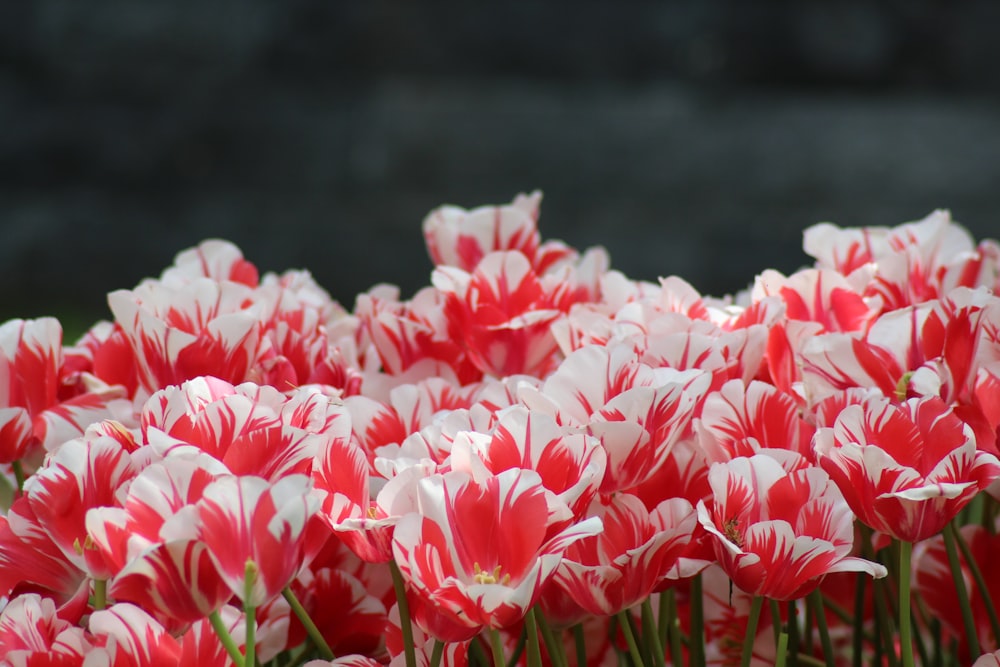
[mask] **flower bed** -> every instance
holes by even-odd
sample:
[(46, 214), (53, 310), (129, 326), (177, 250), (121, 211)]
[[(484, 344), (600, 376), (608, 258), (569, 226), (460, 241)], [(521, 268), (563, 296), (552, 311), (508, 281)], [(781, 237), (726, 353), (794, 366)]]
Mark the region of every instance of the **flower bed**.
[(988, 566), (998, 541), (1000, 381), (1000, 244), (975, 241), (943, 211), (893, 228), (841, 229), (826, 223), (805, 230), (804, 247), (815, 263), (789, 276), (765, 269), (746, 293), (720, 299), (703, 296), (677, 276), (647, 284), (612, 270), (602, 248), (582, 252), (538, 236), (539, 193), (497, 207), (437, 209), (422, 228), (435, 267), (430, 285), (405, 301), (391, 285), (375, 286), (346, 311), (303, 271), (261, 275), (233, 244), (212, 239), (182, 253), (159, 277), (107, 296), (114, 321), (98, 323), (69, 347), (56, 319), (12, 320), (0, 326), (0, 453), (12, 502), (0, 522), (0, 665), (394, 665), (410, 667), (526, 665), (905, 665), (1000, 664), (999, 570)]

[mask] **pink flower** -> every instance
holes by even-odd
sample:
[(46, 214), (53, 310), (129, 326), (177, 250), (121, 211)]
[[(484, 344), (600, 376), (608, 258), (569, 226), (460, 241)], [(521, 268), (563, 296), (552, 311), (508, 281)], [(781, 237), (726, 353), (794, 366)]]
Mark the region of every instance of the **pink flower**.
[(788, 277), (769, 269), (756, 278), (754, 290), (755, 301), (769, 295), (780, 295), (786, 306), (786, 317), (791, 320), (815, 322), (822, 326), (822, 331), (833, 332), (863, 331), (879, 312), (867, 304), (846, 278), (834, 270), (820, 269), (803, 269)]
[(234, 383), (245, 382), (263, 352), (259, 309), (253, 305), (253, 290), (245, 285), (228, 281), (218, 282), (208, 278), (196, 278), (187, 283), (176, 285), (150, 280), (145, 281), (133, 290), (119, 290), (108, 294), (109, 305), (134, 353), (140, 388), (148, 395), (167, 385), (177, 384), (197, 376), (212, 375)]
[(12, 666), (47, 665), (58, 667), (83, 664), (84, 656), (89, 652), (91, 645), (82, 629), (57, 615), (54, 601), (35, 594), (26, 594), (15, 597), (7, 604), (0, 615), (0, 653), (3, 657), (3, 664)]
[(56, 601), (61, 606), (60, 613), (69, 618), (77, 617), (86, 611), (88, 603), (89, 581), (81, 570), (67, 559), (60, 548), (40, 525), (27, 498), (22, 495), (13, 503), (6, 517), (0, 517), (0, 594), (10, 596), (25, 592), (39, 593)]
[(438, 267), (433, 274), (433, 284), (445, 295), (449, 334), (453, 339), (462, 341), (473, 364), (484, 373), (501, 376), (521, 373), (542, 376), (552, 370), (558, 362), (558, 346), (550, 330), (551, 324), (562, 315), (554, 299), (554, 285), (544, 284), (525, 256), (517, 251), (498, 251), (486, 255), (471, 273), (452, 267)]
[(233, 594), (249, 605), (259, 606), (278, 595), (307, 561), (306, 554), (320, 545), (306, 545), (309, 538), (316, 536), (307, 527), (318, 506), (318, 500), (310, 491), (309, 479), (301, 475), (291, 475), (271, 484), (258, 477), (223, 477), (208, 485), (196, 506), (198, 515), (197, 536), (207, 547), (220, 575)]
[(176, 667), (181, 653), (180, 644), (159, 623), (140, 608), (128, 603), (118, 603), (105, 610), (96, 611), (90, 616), (89, 625), (96, 646), (87, 653), (86, 666), (103, 667)]
[(419, 511), (404, 516), (396, 526), (393, 541), (394, 556), (409, 585), (424, 601), (436, 607), (447, 621), (468, 628), (466, 639), (475, 635), (485, 626), (502, 629), (519, 621), (537, 600), (543, 584), (551, 578), (568, 545), (600, 530), (600, 520), (595, 517), (556, 532), (551, 529), (571, 516), (570, 509), (543, 488), (537, 472), (512, 469), (478, 483), (468, 475), (456, 472), (422, 478), (418, 484)]
[(695, 510), (686, 500), (679, 498), (665, 500), (652, 511), (646, 510), (639, 498), (619, 492), (606, 501), (595, 500), (591, 507), (590, 515), (600, 517), (604, 528), (600, 534), (584, 538), (568, 547), (554, 580), (581, 607), (593, 614), (612, 615), (641, 602), (652, 592), (684, 553), (690, 541), (697, 522)]
[(360, 323), (359, 333), (364, 344), (366, 338), (374, 348), (384, 372), (394, 376), (406, 375), (409, 382), (439, 376), (452, 378), (463, 384), (480, 379), (482, 372), (470, 362), (460, 339), (450, 335), (447, 316), (444, 309), (447, 296), (435, 287), (428, 287), (418, 291), (410, 301), (400, 301), (398, 288), (380, 284), (368, 292), (357, 296), (355, 311)]
[(809, 466), (803, 458), (789, 452), (783, 459), (787, 470), (778, 459), (762, 453), (713, 465), (708, 474), (714, 497), (710, 503), (699, 502), (698, 517), (703, 527), (715, 537), (715, 552), (720, 564), (736, 585), (746, 592), (781, 601), (801, 598), (816, 588), (826, 574), (848, 571), (866, 572), (876, 578), (888, 574), (884, 566), (851, 556), (854, 538), (853, 516), (836, 487), (822, 470)]
[(220, 475), (229, 474), (224, 466), (208, 455), (200, 453), (192, 457), (174, 456), (147, 467), (132, 481), (122, 507), (104, 507), (88, 511), (86, 519), (88, 537), (111, 565), (113, 575), (108, 587), (110, 598), (139, 605), (170, 630), (177, 631), (217, 610), (231, 597), (232, 593), (217, 573), (204, 542), (193, 538), (167, 539), (163, 533), (178, 532), (171, 524), (178, 521), (188, 524), (188, 530), (194, 531), (196, 516), (191, 512), (206, 488)]
[(510, 204), (502, 206), (486, 206), (468, 210), (453, 206), (444, 206), (434, 210), (423, 220), (423, 233), (431, 259), (438, 266), (449, 266), (472, 272), (485, 255), (495, 251), (517, 250), (530, 260), (537, 273), (543, 273), (557, 263), (573, 257), (576, 251), (557, 241), (541, 243), (537, 225), (542, 194), (538, 190), (529, 195), (520, 194)]
[(602, 482), (607, 464), (607, 456), (598, 439), (558, 425), (552, 417), (543, 413), (533, 412), (523, 406), (513, 406), (498, 413), (496, 426), (490, 435), (468, 431), (458, 433), (452, 448), (450, 461), (452, 469), (464, 471), (481, 478), (515, 468), (535, 470), (541, 476), (543, 486), (554, 493), (573, 510), (574, 516), (582, 517)]
[(814, 430), (800, 415), (798, 404), (793, 397), (764, 382), (754, 381), (745, 386), (741, 380), (730, 380), (717, 392), (709, 394), (704, 402), (700, 416), (695, 425), (699, 443), (710, 461), (719, 462), (740, 456), (750, 456), (764, 447), (790, 450), (812, 459), (811, 438)]
[(111, 573), (109, 564), (88, 538), (86, 527), (87, 511), (94, 508), (119, 506), (119, 490), (138, 473), (128, 453), (117, 440), (103, 435), (92, 435), (88, 432), (87, 436), (67, 442), (54, 452), (36, 474), (27, 480), (24, 491), (39, 525), (45, 530), (69, 561), (96, 579), (107, 579)]
[(40, 446), (48, 450), (54, 449), (67, 440), (80, 436), (91, 422), (111, 417), (113, 409), (120, 404), (127, 406), (124, 389), (120, 387), (111, 387), (73, 366), (62, 348), (62, 327), (54, 318), (41, 318), (36, 320), (11, 320), (0, 326), (0, 462), (9, 463), (36, 452)]
[[(913, 564), (913, 588), (934, 618), (939, 619), (946, 641), (952, 637), (959, 642), (960, 651), (965, 649), (962, 611), (947, 555), (943, 536), (937, 535), (920, 544), (914, 551)], [(1000, 595), (1000, 569), (991, 566), (991, 560), (1000, 548), (1000, 535), (992, 534), (980, 525), (964, 525), (959, 531), (982, 575), (987, 587), (985, 592), (991, 601), (997, 600)], [(993, 634), (983, 594), (972, 576), (968, 561), (959, 553), (961, 572), (981, 647), (985, 650), (994, 650), (1000, 648)], [(966, 660), (976, 657), (965, 655)]]
[(695, 406), (708, 390), (710, 375), (699, 370), (680, 371), (669, 368), (659, 368), (640, 361), (638, 353), (630, 345), (620, 344), (609, 347), (587, 346), (571, 353), (540, 388), (525, 386), (519, 395), (531, 410), (550, 414), (563, 426), (578, 427), (599, 438), (607, 454), (608, 461), (600, 493), (609, 493), (638, 485), (653, 475), (668, 458), (672, 447), (690, 425)]
[(819, 429), (813, 442), (819, 463), (840, 489), (851, 508), (861, 521), (872, 528), (902, 540), (916, 542), (936, 534), (978, 493), (1000, 475), (1000, 462), (991, 454), (977, 450), (973, 432), (937, 397), (911, 399), (897, 406), (884, 397), (874, 396), (859, 404), (847, 406), (838, 416), (833, 426)]
[(142, 408), (141, 427), (146, 438), (162, 457), (183, 452), (203, 451), (225, 464), (229, 471), (238, 475), (257, 475), (272, 480), (291, 474), (308, 474), (314, 456), (333, 439), (350, 437), (350, 420), (343, 405), (310, 388), (300, 388), (289, 397), (272, 387), (246, 383), (236, 386), (214, 377), (200, 377), (155, 393)]

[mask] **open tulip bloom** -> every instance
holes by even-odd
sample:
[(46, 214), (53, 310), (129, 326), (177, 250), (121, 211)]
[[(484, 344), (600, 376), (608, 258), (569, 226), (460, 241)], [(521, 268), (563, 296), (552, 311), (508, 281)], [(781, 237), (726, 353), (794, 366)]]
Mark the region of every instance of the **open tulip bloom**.
[(1000, 665), (1000, 570), (990, 564), (1000, 543), (1000, 243), (975, 240), (944, 211), (893, 227), (845, 229), (825, 222), (804, 231), (809, 265), (787, 276), (765, 267), (739, 296), (708, 297), (676, 275), (645, 283), (611, 269), (608, 253), (541, 238), (539, 192), (500, 206), (439, 208), (424, 218), (423, 237), (435, 269), (412, 297), (387, 284), (358, 295), (351, 311), (339, 304), (302, 269), (264, 275), (231, 243), (213, 238), (182, 252), (159, 275), (108, 295), (110, 315), (69, 345), (55, 317), (0, 322), (0, 666), (452, 667), (885, 666)]

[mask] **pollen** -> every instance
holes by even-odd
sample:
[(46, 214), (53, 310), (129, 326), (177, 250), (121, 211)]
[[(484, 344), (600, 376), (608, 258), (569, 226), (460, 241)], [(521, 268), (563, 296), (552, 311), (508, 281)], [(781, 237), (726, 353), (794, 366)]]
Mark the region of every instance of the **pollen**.
[(739, 530), (739, 519), (733, 518), (724, 523), (723, 528), (723, 533), (727, 540), (742, 549), (743, 545), (743, 537)]
[(367, 513), (367, 518), (373, 520), (377, 519), (377, 512), (376, 507), (373, 505), (368, 508)]
[(501, 576), (502, 566), (498, 565), (491, 571), (483, 571), (478, 562), (475, 562), (473, 580), (478, 584), (498, 584), (507, 585), (511, 582), (511, 577), (509, 573)]
[(75, 553), (80, 556), (84, 555), (85, 550), (96, 550), (97, 548), (96, 544), (90, 535), (88, 534), (81, 545), (79, 538), (75, 539), (72, 546)]

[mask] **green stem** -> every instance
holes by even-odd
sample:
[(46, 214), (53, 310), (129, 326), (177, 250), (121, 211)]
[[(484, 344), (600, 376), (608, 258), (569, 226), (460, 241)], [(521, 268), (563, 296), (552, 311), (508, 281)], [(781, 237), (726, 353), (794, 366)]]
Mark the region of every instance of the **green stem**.
[(656, 627), (658, 636), (662, 646), (667, 647), (670, 639), (670, 624), (672, 617), (670, 614), (670, 599), (668, 594), (673, 591), (664, 591), (659, 594), (658, 599), (658, 610)]
[(248, 601), (252, 599), (253, 591), (259, 571), (256, 563), (249, 558), (245, 564), (243, 608), (245, 616), (246, 627), (245, 664), (253, 667), (256, 663), (256, 620), (255, 615), (257, 607)]
[(961, 610), (964, 628), (970, 656), (975, 657), (980, 655), (980, 646), (977, 635), (976, 627), (963, 574), (962, 573), (956, 546), (956, 538), (954, 524), (950, 522), (945, 527), (943, 532), (944, 542), (955, 588)]
[(582, 622), (573, 626), (573, 632), (577, 663), (577, 667), (586, 667), (587, 663), (586, 654), (586, 645), (583, 625)]
[(829, 634), (822, 597), (818, 589), (816, 589), (808, 595), (808, 603), (812, 606), (817, 628), (819, 633), (825, 664), (829, 667), (834, 667), (835, 663), (834, 659), (832, 642)]
[(797, 619), (798, 613), (797, 602), (793, 600), (788, 603), (787, 610), (788, 618), (786, 626), (786, 631), (788, 634), (788, 652), (791, 657), (793, 666), (798, 667), (799, 641), (799, 635)]
[(554, 634), (544, 614), (540, 608), (535, 607), (532, 611), (546, 646), (550, 661), (553, 667), (568, 667), (567, 660), (564, 649), (561, 642), (557, 642)]
[(901, 663), (900, 657), (897, 653), (895, 647), (895, 638), (897, 630), (895, 624), (896, 618), (889, 610), (891, 591), (887, 581), (881, 580), (877, 581), (881, 585), (877, 591), (880, 597), (882, 620), (883, 625), (881, 638), (883, 643), (882, 649), (890, 667), (898, 667)]
[(490, 661), (485, 652), (479, 636), (470, 641), (468, 653), (469, 663), (471, 667), (490, 667)]
[(440, 666), (445, 646), (443, 641), (436, 639), (432, 651), (430, 663), (430, 667), (438, 667)]
[(516, 667), (520, 660), (522, 654), (524, 653), (526, 641), (526, 631), (522, 624), (522, 631), (519, 633), (518, 640), (511, 655), (507, 660), (506, 667)]
[[(679, 667), (683, 664), (683, 651), (681, 641), (681, 632), (677, 610), (676, 597), (674, 589), (671, 589), (661, 594), (661, 616), (660, 621), (661, 625), (665, 625), (667, 629), (667, 636), (670, 646), (672, 666)], [(666, 608), (664, 611), (662, 601), (666, 599)]]
[(907, 541), (901, 541), (899, 552), (899, 578), (898, 582), (899, 592), (899, 631), (901, 647), (901, 654), (903, 667), (914, 667), (910, 595), (910, 564), (912, 548), (912, 543)]
[(665, 667), (665, 653), (656, 624), (652, 610), (651, 602), (649, 596), (642, 602), (641, 609), (642, 621), (644, 638), (647, 638), (654, 667)]
[(12, 469), (15, 476), (16, 488), (15, 498), (22, 494), (25, 480), (24, 470), (20, 460), (16, 460), (12, 462)]
[(494, 667), (504, 667), (506, 663), (503, 652), (502, 640), (499, 631), (495, 628), (489, 628), (490, 645), (491, 645)]
[(702, 575), (698, 574), (690, 580), (690, 623), (689, 646), (690, 666), (695, 667), (706, 667), (704, 622), (703, 609), (703, 596)]
[(527, 663), (528, 667), (542, 667), (542, 661), (539, 640), (538, 626), (535, 608), (530, 608), (525, 617), (525, 628), (527, 636)]
[(328, 660), (334, 660), (335, 656), (332, 650), (307, 612), (295, 595), (290, 586), (286, 586), (282, 591), (282, 595), (289, 604), (292, 610), (304, 627), (309, 637), (317, 647), (323, 659)]
[(103, 579), (93, 579), (94, 587), (94, 611), (106, 609), (107, 599), (107, 580)]
[(626, 641), (630, 655), (633, 661), (634, 667), (646, 667), (630, 624), (627, 611), (621, 611), (616, 616), (620, 628)]
[[(898, 660), (894, 647), (894, 630), (892, 626), (892, 618), (888, 615), (886, 600), (887, 595), (885, 591), (887, 583), (885, 579), (872, 580), (872, 594), (876, 615), (876, 619), (873, 645), (875, 658), (872, 664), (883, 665), (883, 658), (888, 659), (888, 667), (897, 667)], [(872, 546), (872, 529), (860, 523), (862, 556), (868, 560), (877, 560)]]
[(758, 595), (753, 598), (744, 639), (741, 660), (741, 667), (749, 667), (752, 659), (753, 649), (756, 637), (756, 633), (764, 598)]
[[(951, 532), (975, 581), (989, 618), (995, 642), (1000, 643), (1000, 621), (991, 595), (984, 578), (982, 572), (972, 554), (970, 548), (958, 530), (951, 523)], [(981, 494), (976, 498), (981, 497), (986, 494)]]
[(768, 599), (772, 620), (771, 624), (772, 626), (774, 646), (777, 646), (779, 640), (779, 636), (782, 631), (781, 624), (781, 616), (778, 601), (773, 599)]
[(777, 644), (777, 650), (775, 663), (775, 667), (785, 667), (788, 641), (788, 635), (784, 631), (780, 632)]
[[(407, 667), (417, 667), (415, 648), (412, 628), (404, 581), (402, 574), (395, 560), (390, 560), (389, 562), (400, 619), (401, 630), (404, 643), (405, 663)], [(500, 667), (505, 663), (501, 662), (495, 667)]]
[(801, 653), (793, 654), (793, 659), (802, 664), (811, 667), (825, 667), (825, 663), (821, 660), (809, 655)]
[(630, 611), (626, 611), (625, 615), (629, 623), (629, 628), (634, 638), (642, 656), (644, 665), (648, 667), (651, 666), (652, 660), (649, 650), (649, 642), (641, 641), (642, 637), (634, 615)]
[(225, 650), (236, 667), (245, 667), (245, 659), (239, 648), (226, 627), (224, 622), (219, 614), (218, 610), (209, 613), (209, 621)]
[(866, 576), (862, 574), (856, 574), (856, 583), (854, 605), (854, 618), (850, 621), (853, 626), (852, 643), (852, 667), (862, 667), (863, 661), (863, 647), (864, 633), (863, 628), (864, 620), (865, 598)]

